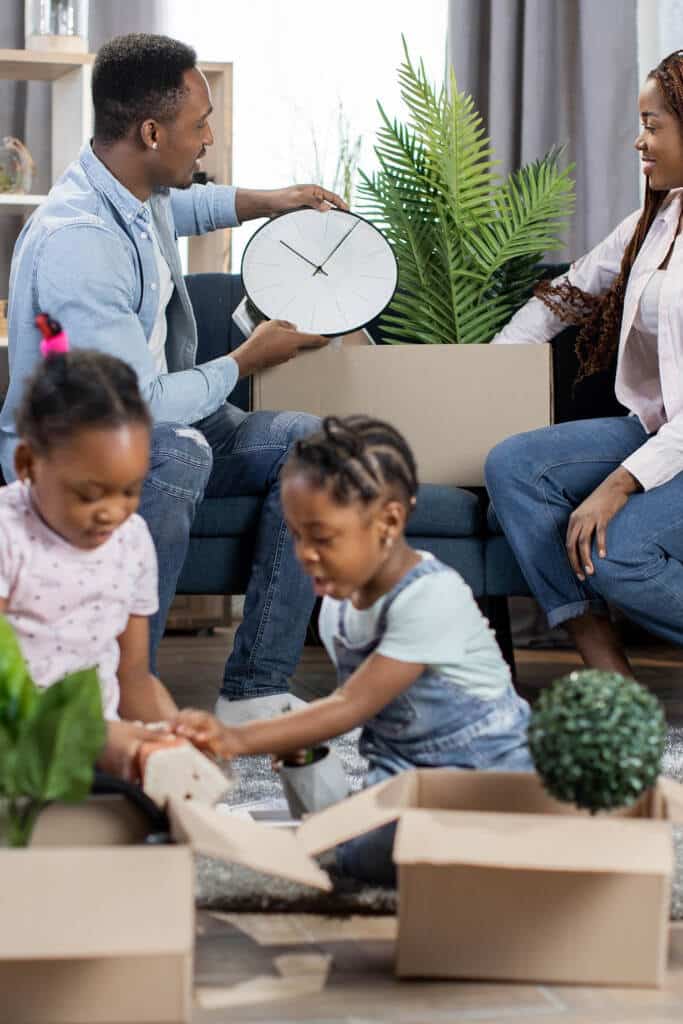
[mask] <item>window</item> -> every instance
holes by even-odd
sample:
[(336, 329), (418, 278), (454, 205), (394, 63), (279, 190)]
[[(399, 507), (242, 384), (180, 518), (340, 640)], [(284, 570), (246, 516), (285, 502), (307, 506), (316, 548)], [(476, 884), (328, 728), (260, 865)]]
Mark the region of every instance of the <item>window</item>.
[[(441, 83), (446, 65), (447, 0), (346, 0), (344, 4), (307, 0), (285, 3), (280, 0), (232, 0), (164, 0), (164, 31), (194, 46), (201, 60), (230, 61), (234, 63), (233, 182), (248, 188), (271, 188), (312, 181), (331, 187), (334, 181), (340, 148), (340, 128), (352, 144), (360, 136), (360, 165), (367, 173), (376, 167), (373, 146), (379, 119), (376, 102), (379, 98), (390, 117), (401, 113), (396, 70), (402, 58), (401, 33), (405, 35), (413, 59), (423, 58), (430, 78)], [(233, 268), (238, 269), (243, 249), (256, 225), (251, 223), (233, 234)]]

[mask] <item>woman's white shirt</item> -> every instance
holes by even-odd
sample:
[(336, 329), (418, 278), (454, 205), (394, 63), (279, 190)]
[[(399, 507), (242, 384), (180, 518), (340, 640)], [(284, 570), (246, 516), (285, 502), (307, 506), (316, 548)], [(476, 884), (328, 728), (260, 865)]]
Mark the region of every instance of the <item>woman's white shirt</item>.
[[(615, 389), (617, 399), (638, 418), (651, 437), (622, 463), (647, 490), (663, 484), (683, 470), (683, 245), (677, 237), (683, 199), (683, 188), (669, 193), (653, 222), (631, 271), (625, 297), (619, 344)], [(623, 220), (606, 239), (572, 265), (566, 275), (559, 276), (555, 283), (565, 280), (590, 294), (599, 295), (609, 287), (619, 272), (622, 258), (640, 215), (639, 209)], [(547, 341), (568, 325), (538, 299), (533, 297), (492, 340), (492, 344), (542, 343)], [(657, 290), (657, 325), (655, 342), (650, 331), (654, 286)], [(653, 285), (653, 278), (673, 245), (668, 267)], [(643, 319), (643, 297), (647, 324)]]

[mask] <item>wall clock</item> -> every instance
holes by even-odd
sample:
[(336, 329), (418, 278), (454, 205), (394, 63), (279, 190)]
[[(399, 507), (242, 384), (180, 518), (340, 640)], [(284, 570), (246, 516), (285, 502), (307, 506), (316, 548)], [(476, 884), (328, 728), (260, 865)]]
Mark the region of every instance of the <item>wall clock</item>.
[(321, 212), (309, 209), (301, 209), (280, 215), (266, 222), (251, 238), (244, 251), (241, 272), (247, 298), (259, 313), (266, 318), (287, 320), (295, 324), (299, 330), (329, 336), (337, 336), (360, 329), (382, 312), (394, 295), (398, 278), (398, 264), (392, 248), (381, 232), (367, 220), (353, 213), (336, 210)]

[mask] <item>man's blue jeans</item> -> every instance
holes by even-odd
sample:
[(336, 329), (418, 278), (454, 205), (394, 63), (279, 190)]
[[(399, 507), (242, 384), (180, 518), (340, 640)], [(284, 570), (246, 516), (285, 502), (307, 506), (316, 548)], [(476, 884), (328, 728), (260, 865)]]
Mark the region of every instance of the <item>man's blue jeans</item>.
[(258, 412), (246, 414), (228, 404), (191, 428), (166, 423), (156, 424), (153, 430), (150, 471), (144, 485), (139, 511), (152, 531), (159, 563), (159, 612), (150, 622), (151, 662), (154, 670), (156, 652), (188, 548), (190, 528), (202, 497), (263, 496), (264, 500), (255, 544), (251, 575), (245, 598), (244, 618), (235, 636), (234, 645), (225, 668), (222, 694), (232, 700), (285, 692), (298, 662), (314, 601), (312, 586), (298, 565), (281, 510), (279, 473), (292, 442), (315, 431), (320, 422), (308, 414), (287, 412)]
[(565, 547), (568, 520), (573, 510), (631, 453), (645, 442), (648, 436), (636, 416), (628, 416), (565, 423), (511, 437), (494, 448), (486, 462), (485, 477), (493, 508), (531, 590), (545, 612), (551, 627), (590, 611), (604, 613), (608, 601), (649, 630), (677, 644), (683, 644), (683, 473), (647, 492), (633, 494), (607, 527), (607, 557), (599, 558), (593, 545), (594, 575), (581, 582), (572, 571)]

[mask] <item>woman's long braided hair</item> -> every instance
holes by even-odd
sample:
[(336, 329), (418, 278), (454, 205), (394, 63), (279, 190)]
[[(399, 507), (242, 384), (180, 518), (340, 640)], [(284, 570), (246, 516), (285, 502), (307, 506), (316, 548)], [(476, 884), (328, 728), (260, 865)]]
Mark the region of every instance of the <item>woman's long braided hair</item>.
[(370, 504), (385, 492), (394, 492), (409, 510), (414, 505), (418, 487), (416, 464), (411, 449), (399, 431), (386, 422), (362, 415), (355, 415), (344, 418), (329, 416), (324, 419), (320, 430), (309, 437), (294, 443), (283, 469), (283, 477), (304, 473), (314, 486), (322, 488), (329, 487), (334, 500), (345, 505), (359, 499), (363, 504)]
[[(555, 285), (549, 281), (542, 281), (535, 290), (535, 295), (560, 318), (579, 327), (575, 348), (579, 364), (577, 383), (591, 375), (609, 368), (618, 345), (623, 311), (624, 298), (631, 270), (651, 226), (668, 193), (664, 191), (653, 191), (647, 181), (643, 208), (632, 237), (623, 255), (619, 273), (607, 291), (595, 297), (564, 280)], [(666, 57), (646, 76), (656, 81), (667, 109), (677, 118), (683, 131), (683, 50), (677, 50)]]

